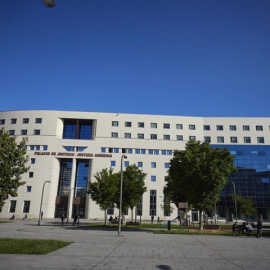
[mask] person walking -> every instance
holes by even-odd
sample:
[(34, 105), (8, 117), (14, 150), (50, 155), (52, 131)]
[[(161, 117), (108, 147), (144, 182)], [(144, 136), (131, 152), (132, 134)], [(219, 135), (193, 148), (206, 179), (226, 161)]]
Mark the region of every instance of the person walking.
[(64, 213), (61, 213), (61, 218), (62, 226), (63, 226), (65, 215), (64, 217)]
[(259, 218), (257, 222), (257, 238), (260, 238), (262, 235), (262, 231), (261, 233), (263, 225), (262, 224), (261, 218)]
[(154, 215), (152, 215), (151, 218), (151, 223), (153, 223), (154, 219)]
[(77, 214), (74, 214), (73, 225), (76, 225), (77, 221)]

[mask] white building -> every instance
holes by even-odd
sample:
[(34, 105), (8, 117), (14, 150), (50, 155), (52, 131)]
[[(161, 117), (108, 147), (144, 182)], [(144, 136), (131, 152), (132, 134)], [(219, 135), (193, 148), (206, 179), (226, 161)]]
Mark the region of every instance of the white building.
[[(164, 199), (163, 188), (166, 183), (166, 177), (169, 163), (175, 149), (183, 150), (188, 140), (208, 141), (213, 147), (226, 145), (236, 157), (236, 165), (245, 173), (245, 177), (235, 181), (237, 191), (244, 196), (254, 198), (257, 207), (262, 215), (268, 219), (269, 214), (267, 209), (270, 205), (270, 191), (269, 187), (270, 169), (270, 118), (245, 118), (193, 117), (108, 113), (29, 110), (31, 111), (12, 111), (0, 112), (0, 127), (9, 131), (11, 135), (16, 135), (19, 142), (22, 137), (28, 137), (27, 151), (29, 156), (30, 171), (22, 176), (22, 180), (27, 183), (18, 189), (18, 197), (10, 197), (6, 202), (0, 213), (0, 218), (9, 218), (14, 214), (16, 218), (22, 218), (26, 214), (32, 218), (38, 218), (43, 187), (44, 185), (44, 195), (42, 209), (44, 218), (58, 217), (62, 211), (69, 212), (70, 218), (73, 211), (79, 211), (83, 217), (90, 219), (95, 218), (103, 218), (104, 214), (86, 192), (88, 180), (95, 181), (93, 174), (105, 168), (113, 167), (115, 172), (120, 171), (121, 156), (124, 152), (127, 157), (124, 165), (135, 164), (147, 174), (145, 181), (147, 192), (143, 195), (142, 204), (142, 219), (150, 219), (151, 214), (162, 219), (164, 215), (161, 207)], [(219, 208), (219, 215), (229, 219), (231, 211), (231, 202), (227, 199)], [(250, 171), (255, 182), (261, 181), (259, 187), (250, 186)], [(118, 209), (110, 209), (108, 213), (114, 215), (118, 214)], [(171, 220), (178, 215), (177, 209), (171, 215)], [(227, 196), (231, 186), (227, 186)], [(126, 216), (130, 218), (130, 210)]]

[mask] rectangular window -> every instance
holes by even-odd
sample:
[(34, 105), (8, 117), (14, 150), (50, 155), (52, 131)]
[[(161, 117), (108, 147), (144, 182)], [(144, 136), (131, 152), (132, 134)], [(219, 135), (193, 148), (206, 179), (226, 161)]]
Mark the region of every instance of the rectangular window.
[(164, 163), (164, 168), (169, 168), (169, 163)]
[(156, 190), (150, 190), (150, 214), (149, 212), (150, 216), (156, 216), (156, 206), (157, 208), (156, 203)]
[(159, 150), (155, 149), (154, 151), (154, 155), (159, 155)]
[(106, 153), (106, 148), (105, 147), (101, 147), (101, 153)]
[(223, 125), (217, 125), (216, 128), (217, 131), (222, 131), (223, 129)]
[(189, 140), (196, 140), (196, 136), (189, 136)]
[(256, 131), (263, 131), (263, 126), (258, 125), (257, 127), (256, 125)]
[(116, 165), (116, 161), (111, 161), (111, 167), (115, 167)]
[[(38, 150), (40, 150), (40, 145), (36, 145), (36, 150), (40, 151)], [(74, 147), (73, 150), (74, 152)]]
[(36, 163), (36, 159), (35, 158), (31, 158), (31, 164), (35, 164)]
[(47, 151), (48, 150), (48, 146), (46, 145), (44, 145), (43, 148), (44, 151)]
[(154, 175), (151, 176), (151, 181), (154, 182), (156, 181), (156, 176)]
[(144, 122), (138, 122), (138, 127), (140, 128), (144, 128)]
[(211, 143), (211, 137), (209, 136), (205, 136), (204, 139), (205, 142)]
[(110, 206), (109, 207), (108, 209), (107, 207), (107, 215), (114, 215), (114, 205), (112, 202)]
[(249, 125), (243, 125), (243, 130), (245, 131), (249, 131), (250, 129)]
[(5, 123), (5, 119), (0, 119), (0, 125), (4, 125)]
[(244, 137), (244, 143), (251, 143), (251, 138), (249, 137)]
[(35, 129), (34, 131), (34, 135), (40, 135), (40, 130)]
[(23, 124), (28, 124), (29, 122), (29, 118), (23, 118)]
[(74, 139), (87, 140), (91, 140), (92, 138), (92, 128), (93, 122), (92, 120), (84, 119), (63, 119), (64, 123), (63, 134), (63, 139)]
[(40, 124), (42, 123), (42, 118), (36, 118), (35, 121), (35, 123)]
[(135, 149), (135, 154), (140, 154), (140, 149)]
[(27, 192), (31, 192), (32, 190), (32, 186), (27, 186)]
[(206, 131), (210, 131), (210, 125), (204, 125), (204, 130)]
[(30, 145), (30, 149), (31, 151), (35, 150), (35, 146), (34, 145)]
[(166, 155), (167, 153), (166, 152), (168, 151), (165, 150), (160, 151), (162, 152), (162, 155)]
[(157, 123), (151, 123), (151, 128), (157, 128)]
[(237, 130), (236, 125), (230, 125), (230, 130), (232, 131), (236, 131)]
[(167, 155), (173, 155), (173, 151), (171, 150), (167, 150)]
[(114, 148), (114, 153), (119, 153), (119, 148)]
[(151, 168), (156, 168), (156, 162), (151, 162)]
[(133, 149), (132, 148), (128, 148), (127, 151), (127, 153), (132, 154), (133, 153)]
[(29, 178), (33, 178), (34, 174), (34, 172), (29, 172)]
[(11, 124), (16, 124), (17, 123), (17, 119), (16, 118), (12, 118), (14, 119), (11, 119)]
[(125, 138), (131, 138), (131, 133), (125, 133)]
[(170, 129), (170, 124), (168, 123), (164, 123), (163, 126), (164, 129)]
[(257, 143), (264, 143), (264, 137), (257, 137)]
[(224, 143), (224, 137), (217, 137), (217, 142), (220, 143)]
[(151, 139), (155, 139), (156, 141), (157, 137), (157, 134), (151, 134), (150, 137)]
[(230, 137), (231, 144), (232, 143), (237, 143), (237, 137)]
[(124, 167), (128, 167), (129, 165), (129, 161), (124, 161)]
[(153, 155), (153, 151), (154, 150), (150, 149), (148, 150), (148, 154)]
[(146, 149), (141, 149), (141, 154), (146, 154)]
[(112, 138), (118, 138), (118, 133), (116, 132), (112, 132), (111, 135)]
[(112, 121), (112, 126), (117, 127), (118, 127), (119, 122), (117, 121)]
[(27, 130), (21, 130), (21, 135), (27, 135)]
[(189, 130), (195, 130), (195, 125), (189, 125)]
[(125, 122), (125, 127), (131, 127), (132, 125), (132, 123), (130, 122)]
[(144, 134), (139, 133), (138, 135), (137, 133), (138, 139), (144, 139)]
[(23, 209), (23, 213), (29, 213), (30, 209), (30, 201), (24, 201)]
[(12, 200), (10, 201), (9, 212), (11, 213), (15, 213), (16, 207), (16, 202), (18, 201), (14, 200)]
[(176, 124), (176, 129), (178, 129), (182, 130), (183, 129), (183, 125), (181, 124)]
[(141, 167), (139, 168), (143, 167), (143, 162), (138, 162), (138, 167)]
[(15, 130), (9, 130), (9, 135), (13, 136), (14, 134), (15, 136)]
[(163, 139), (166, 140), (170, 140), (170, 135), (163, 135)]

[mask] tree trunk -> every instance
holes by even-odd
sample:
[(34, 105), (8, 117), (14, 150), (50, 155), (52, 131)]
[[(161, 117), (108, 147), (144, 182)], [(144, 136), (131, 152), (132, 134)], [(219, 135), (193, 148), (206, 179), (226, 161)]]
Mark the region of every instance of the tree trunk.
[(131, 220), (133, 223), (133, 208), (131, 208)]
[(202, 211), (203, 210), (199, 209), (199, 230), (203, 230), (202, 217)]
[(104, 215), (105, 227), (107, 225), (107, 221), (106, 208), (104, 211)]

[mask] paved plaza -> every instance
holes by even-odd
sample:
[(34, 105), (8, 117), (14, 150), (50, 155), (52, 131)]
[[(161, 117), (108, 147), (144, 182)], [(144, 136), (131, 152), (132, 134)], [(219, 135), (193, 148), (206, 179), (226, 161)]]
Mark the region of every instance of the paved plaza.
[(233, 270), (240, 269), (270, 269), (270, 243), (269, 238), (261, 238), (249, 237), (183, 235), (160, 235), (154, 234), (150, 231), (135, 231), (123, 229), (120, 237), (118, 236), (116, 228), (112, 230), (92, 229), (81, 227), (76, 227), (69, 225), (60, 226), (59, 220), (42, 221), (41, 226), (37, 226), (37, 220), (24, 221), (22, 220), (16, 220), (11, 223), (0, 224), (0, 238), (16, 238), (49, 239), (72, 241), (74, 243), (69, 246), (46, 255), (24, 255), (0, 254), (0, 269), (18, 270), (25, 269), (68, 269), (121, 270), (150, 269), (173, 270), (183, 269), (187, 270), (200, 269), (214, 270), (219, 269)]

